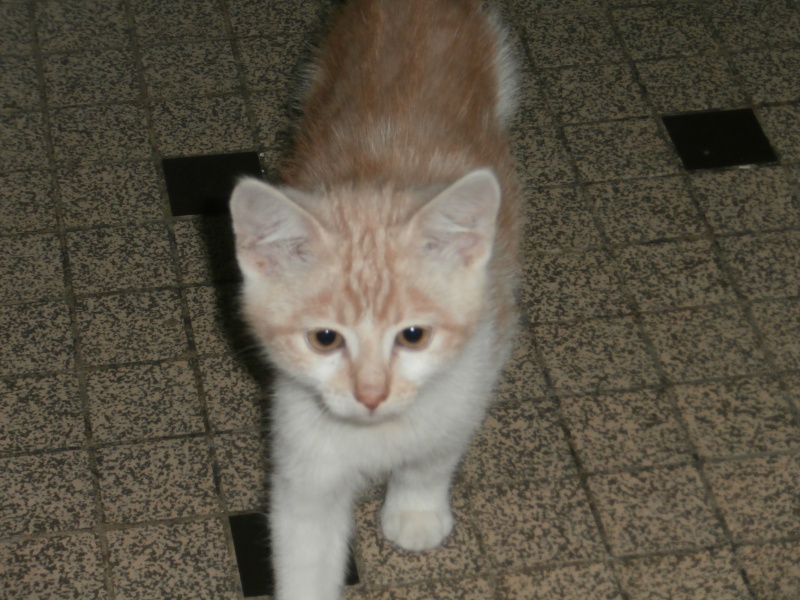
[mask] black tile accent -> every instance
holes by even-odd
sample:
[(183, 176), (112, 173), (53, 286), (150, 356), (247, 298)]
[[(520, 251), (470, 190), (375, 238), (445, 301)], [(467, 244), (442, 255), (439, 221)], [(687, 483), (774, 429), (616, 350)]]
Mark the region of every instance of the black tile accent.
[(666, 116), (661, 118), (686, 169), (693, 170), (777, 162), (777, 158), (752, 109), (740, 109)]
[[(229, 517), (238, 567), (244, 596), (249, 597), (267, 595), (271, 596), (274, 591), (268, 526), (266, 516), (262, 513), (249, 513)], [(360, 581), (352, 551), (349, 558), (348, 571), (345, 584), (349, 586), (357, 585)]]
[(171, 209), (173, 216), (223, 214), (227, 212), (230, 194), (238, 178), (245, 175), (257, 177), (263, 176), (257, 152), (243, 152), (239, 153), (199, 156), (166, 158), (162, 162)]

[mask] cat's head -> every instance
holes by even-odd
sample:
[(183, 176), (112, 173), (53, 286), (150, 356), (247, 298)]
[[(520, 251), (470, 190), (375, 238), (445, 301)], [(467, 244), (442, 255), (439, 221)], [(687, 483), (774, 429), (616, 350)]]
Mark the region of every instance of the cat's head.
[(405, 412), (416, 401), (420, 388), (459, 355), (487, 310), (487, 267), (491, 255), (500, 196), (498, 181), (489, 169), (475, 170), (444, 189), (399, 192), (391, 189), (337, 189), (316, 195), (273, 186), (249, 178), (238, 183), (230, 201), (239, 263), (244, 279), (242, 298), (246, 320), (276, 366), (311, 389), (328, 412), (343, 419), (373, 423)]

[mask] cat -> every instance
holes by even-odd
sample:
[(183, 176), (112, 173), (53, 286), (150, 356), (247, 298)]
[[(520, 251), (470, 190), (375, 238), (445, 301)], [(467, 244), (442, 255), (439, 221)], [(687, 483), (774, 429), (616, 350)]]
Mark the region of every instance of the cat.
[(341, 595), (353, 525), (353, 503), (364, 486), (384, 475), (390, 476), (379, 520), (385, 537), (403, 549), (415, 551), (437, 547), (455, 526), (449, 503), (450, 483), (474, 432), (480, 427), (500, 371), (510, 351), (517, 317), (515, 302), (519, 237), (518, 186), (505, 128), (513, 111), (514, 69), (505, 34), (493, 16), (472, 0), (352, 0), (340, 9), (311, 66), (294, 148), (282, 169), (280, 187), (249, 178), (238, 182), (229, 201), (242, 280), (241, 300), (243, 316), (277, 372), (273, 401), (270, 521), (277, 599), (282, 600), (333, 600)]

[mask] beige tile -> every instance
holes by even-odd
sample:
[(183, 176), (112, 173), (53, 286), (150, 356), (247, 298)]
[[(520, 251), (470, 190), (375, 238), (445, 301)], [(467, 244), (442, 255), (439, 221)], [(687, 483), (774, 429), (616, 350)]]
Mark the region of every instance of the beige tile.
[(4, 208), (4, 213), (0, 228), (0, 234), (14, 234), (46, 229), (53, 229), (57, 226), (55, 201), (53, 191), (53, 187), (48, 173), (37, 171), (18, 171), (0, 175), (0, 203)]
[(764, 336), (767, 348), (773, 353), (775, 361), (779, 369), (800, 369), (800, 302), (796, 300), (777, 300), (752, 305), (752, 312), (760, 330)]
[(62, 251), (60, 241), (55, 234), (33, 234), (22, 237), (3, 238), (0, 247), (0, 280), (3, 284), (0, 288), (0, 302), (25, 302), (63, 299), (65, 295)]
[(184, 38), (194, 38), (203, 39), (226, 36), (224, 19), (221, 6), (210, 0), (178, 0), (168, 3), (163, 3), (156, 0), (134, 0), (131, 5), (140, 44), (156, 44), (175, 41)]
[(193, 335), (198, 353), (202, 355), (213, 354), (228, 354), (233, 350), (256, 349), (252, 340), (245, 341), (245, 328), (238, 316), (238, 287), (229, 285), (191, 287), (185, 290), (186, 300), (188, 305)]
[(574, 171), (570, 162), (569, 155), (555, 127), (540, 126), (526, 127), (519, 127), (510, 130), (510, 140), (512, 153), (520, 167), (520, 179), (522, 186), (522, 195), (526, 198), (537, 198), (536, 188), (540, 186), (559, 185), (568, 185), (575, 181)]
[(772, 50), (760, 50), (734, 55), (733, 61), (744, 80), (746, 88), (757, 103), (792, 101), (800, 100), (800, 88), (796, 75), (800, 70), (800, 52), (796, 49), (776, 49)]
[(707, 5), (708, 15), (715, 29), (729, 48), (745, 48), (776, 44), (793, 44), (800, 35), (800, 16), (792, 6), (779, 2), (770, 2), (767, 6), (758, 0), (711, 0)]
[(613, 573), (609, 567), (603, 564), (592, 564), (584, 566), (569, 566), (535, 571), (528, 574), (505, 574), (499, 582), (497, 600), (617, 600), (622, 598)]
[(772, 600), (792, 600), (800, 586), (800, 563), (797, 559), (800, 554), (800, 541), (769, 544), (761, 546), (744, 546), (739, 548), (737, 552), (751, 587), (755, 594), (756, 598)]
[(36, 110), (40, 105), (39, 85), (36, 62), (34, 56), (3, 56), (0, 62), (0, 112), (7, 113), (24, 110)]
[(44, 123), (41, 113), (16, 113), (8, 115), (0, 115), (0, 162), (3, 166), (3, 170), (40, 169), (46, 168), (48, 164)]
[(173, 227), (177, 245), (181, 271), (181, 279), (184, 284), (201, 284), (216, 281), (238, 281), (241, 276), (236, 262), (234, 240), (230, 218), (226, 216), (213, 216), (176, 222)]
[(769, 298), (791, 296), (800, 294), (800, 232), (791, 231), (784, 233), (768, 233), (723, 239), (719, 242), (724, 252), (725, 257), (733, 272), (740, 289), (747, 299)]
[(60, 301), (50, 303), (37, 303), (8, 306), (0, 306), (0, 330), (6, 332), (4, 342), (0, 346), (0, 375), (13, 375), (27, 373), (61, 371), (73, 368), (74, 362), (74, 351), (68, 306)]
[(211, 429), (218, 431), (232, 430), (259, 426), (267, 422), (266, 407), (268, 403), (269, 374), (266, 368), (256, 364), (252, 365), (244, 362), (239, 358), (228, 355), (204, 358), (199, 361)]
[(563, 187), (537, 190), (533, 190), (528, 194), (522, 207), (524, 222), (522, 249), (528, 256), (537, 251), (571, 250), (601, 245), (601, 239), (592, 217), (590, 209), (578, 189), (571, 187)]
[(343, 595), (343, 600), (429, 600), (433, 598), (437, 600), (489, 600), (495, 598), (492, 591), (491, 585), (487, 579), (479, 579), (472, 577), (462, 577), (458, 579), (399, 587), (383, 588), (358, 587), (346, 589)]
[(214, 439), (214, 443), (221, 481), (221, 487), (225, 496), (228, 511), (251, 511), (265, 508), (268, 496), (268, 482), (267, 445), (266, 434), (256, 430), (246, 432), (217, 435)]
[(121, 0), (79, 0), (51, 1), (37, 3), (35, 14), (39, 42), (44, 52), (61, 52), (103, 47), (124, 45), (130, 42), (128, 25), (126, 17), (125, 2)]
[(133, 51), (128, 49), (108, 49), (106, 50), (92, 50), (75, 53), (50, 55), (44, 58), (44, 66), (43, 71), (49, 106), (54, 107), (84, 104), (93, 104), (111, 102), (137, 102), (141, 96)]
[(142, 59), (150, 98), (160, 98), (179, 95), (190, 96), (238, 91), (240, 84), (237, 69), (230, 41), (217, 41), (187, 42), (168, 46), (160, 45), (142, 49)]
[(505, 369), (501, 374), (495, 392), (499, 401), (530, 400), (547, 395), (547, 384), (542, 369), (535, 355), (534, 344), (535, 343), (530, 330), (525, 327), (520, 327), (516, 336), (513, 349)]
[(614, 11), (613, 16), (618, 25), (621, 37), (631, 56), (635, 60), (665, 56), (699, 54), (714, 50), (716, 46), (710, 31), (705, 24), (702, 12), (690, 4), (677, 3), (668, 6), (635, 8)]
[[(773, 146), (778, 152), (780, 158), (786, 162), (800, 162), (800, 104), (788, 104), (787, 105), (769, 106), (763, 107), (760, 111), (761, 120), (764, 130)], [(797, 22), (800, 26), (800, 17)]]

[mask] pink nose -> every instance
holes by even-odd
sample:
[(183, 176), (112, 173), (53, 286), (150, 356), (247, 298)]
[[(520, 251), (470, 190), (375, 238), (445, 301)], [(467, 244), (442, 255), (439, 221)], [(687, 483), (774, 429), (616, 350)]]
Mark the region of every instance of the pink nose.
[(385, 401), (388, 395), (388, 391), (379, 386), (366, 386), (356, 390), (355, 397), (357, 401), (367, 407), (370, 411), (374, 411), (381, 403)]

